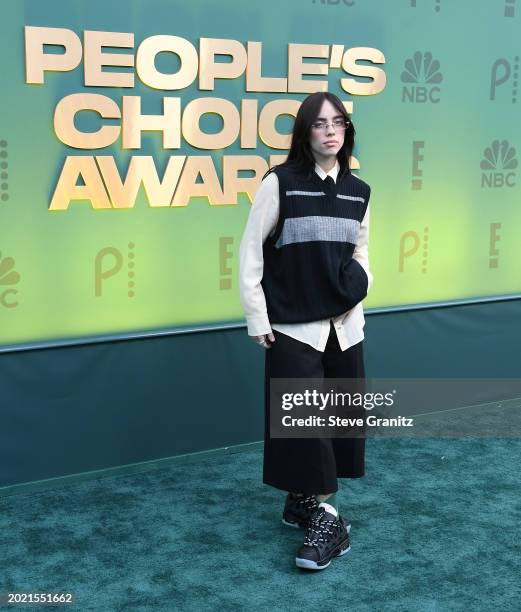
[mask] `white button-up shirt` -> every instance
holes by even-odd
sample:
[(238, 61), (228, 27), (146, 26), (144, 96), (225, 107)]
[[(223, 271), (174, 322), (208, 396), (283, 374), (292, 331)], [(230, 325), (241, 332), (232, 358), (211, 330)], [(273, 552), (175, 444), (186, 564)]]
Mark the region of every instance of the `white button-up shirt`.
[[(279, 214), (279, 187), (277, 175), (273, 171), (261, 183), (252, 203), (244, 233), (240, 245), (240, 263), (239, 282), (240, 298), (245, 314), (249, 336), (257, 336), (268, 334), (274, 329), (307, 344), (320, 351), (325, 350), (330, 330), (330, 320), (334, 325), (342, 352), (365, 338), (363, 329), (365, 322), (362, 303), (336, 317), (304, 323), (275, 323), (271, 326), (268, 318), (265, 297), (261, 282), (263, 275), (263, 245), (268, 235), (275, 230)], [(368, 248), (369, 226), (369, 203), (361, 224), (358, 238), (353, 255), (368, 274), (368, 291), (372, 284), (373, 278), (369, 268)], [(339, 170), (338, 160), (334, 167), (327, 173), (316, 163), (315, 170), (323, 181), (328, 174), (336, 181)]]

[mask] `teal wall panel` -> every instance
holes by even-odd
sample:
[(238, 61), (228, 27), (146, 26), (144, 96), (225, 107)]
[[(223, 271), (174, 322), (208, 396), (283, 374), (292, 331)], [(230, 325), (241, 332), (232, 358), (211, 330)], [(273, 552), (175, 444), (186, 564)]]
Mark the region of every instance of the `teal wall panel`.
[[(248, 338), (244, 327), (239, 329), (49, 349), (0, 353), (0, 377), (2, 426), (0, 430), (0, 486), (13, 485), (262, 440), (263, 436), (263, 351)], [(441, 308), (366, 315), (365, 350), (367, 377), (520, 377), (521, 299)]]

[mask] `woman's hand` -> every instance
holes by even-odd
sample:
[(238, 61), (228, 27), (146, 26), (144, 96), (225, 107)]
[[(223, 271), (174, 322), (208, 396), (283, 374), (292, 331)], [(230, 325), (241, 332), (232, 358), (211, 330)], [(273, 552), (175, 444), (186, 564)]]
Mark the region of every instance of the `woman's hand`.
[(274, 334), (271, 332), (268, 334), (256, 336), (252, 336), (252, 339), (261, 346), (265, 348), (271, 348), (271, 344), (276, 341), (275, 340)]

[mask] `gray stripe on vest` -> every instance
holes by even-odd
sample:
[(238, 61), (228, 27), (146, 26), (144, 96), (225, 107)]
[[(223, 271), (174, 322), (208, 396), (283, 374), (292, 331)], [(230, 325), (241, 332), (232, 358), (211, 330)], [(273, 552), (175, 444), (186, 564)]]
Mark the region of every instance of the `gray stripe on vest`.
[(365, 200), (363, 197), (351, 196), (347, 195), (337, 194), (337, 197), (343, 199), (347, 199), (347, 200), (365, 202)]
[(323, 192), (316, 192), (306, 191), (295, 190), (291, 191), (286, 191), (286, 196), (298, 195), (311, 196), (320, 196), (327, 195)]
[(359, 233), (360, 223), (358, 220), (349, 218), (325, 216), (308, 216), (304, 217), (299, 217), (285, 218), (281, 233), (275, 245), (278, 248), (287, 244), (315, 241), (349, 242), (356, 245)]

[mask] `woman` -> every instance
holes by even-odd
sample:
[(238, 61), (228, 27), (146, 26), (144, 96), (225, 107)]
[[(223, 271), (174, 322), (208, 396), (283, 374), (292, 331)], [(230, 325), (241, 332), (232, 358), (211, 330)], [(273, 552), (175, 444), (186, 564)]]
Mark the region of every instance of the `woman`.
[(354, 145), (355, 128), (340, 99), (330, 92), (315, 92), (303, 101), (295, 119), (290, 149), (286, 162), (269, 170), (264, 177), (252, 204), (240, 247), (240, 294), (250, 337), (265, 349), (265, 422), (263, 482), (288, 492), (283, 513), (283, 523), (307, 529), (303, 544), (296, 553), (296, 566), (309, 569), (324, 569), (334, 558), (350, 550), (349, 535), (350, 525), (338, 514), (338, 478), (359, 478), (364, 475), (365, 441), (363, 436), (355, 438), (270, 438), (269, 378), (365, 378), (363, 353), (364, 323), (362, 301), (373, 282), (368, 260), (368, 243), (370, 186), (350, 172), (349, 161)]

